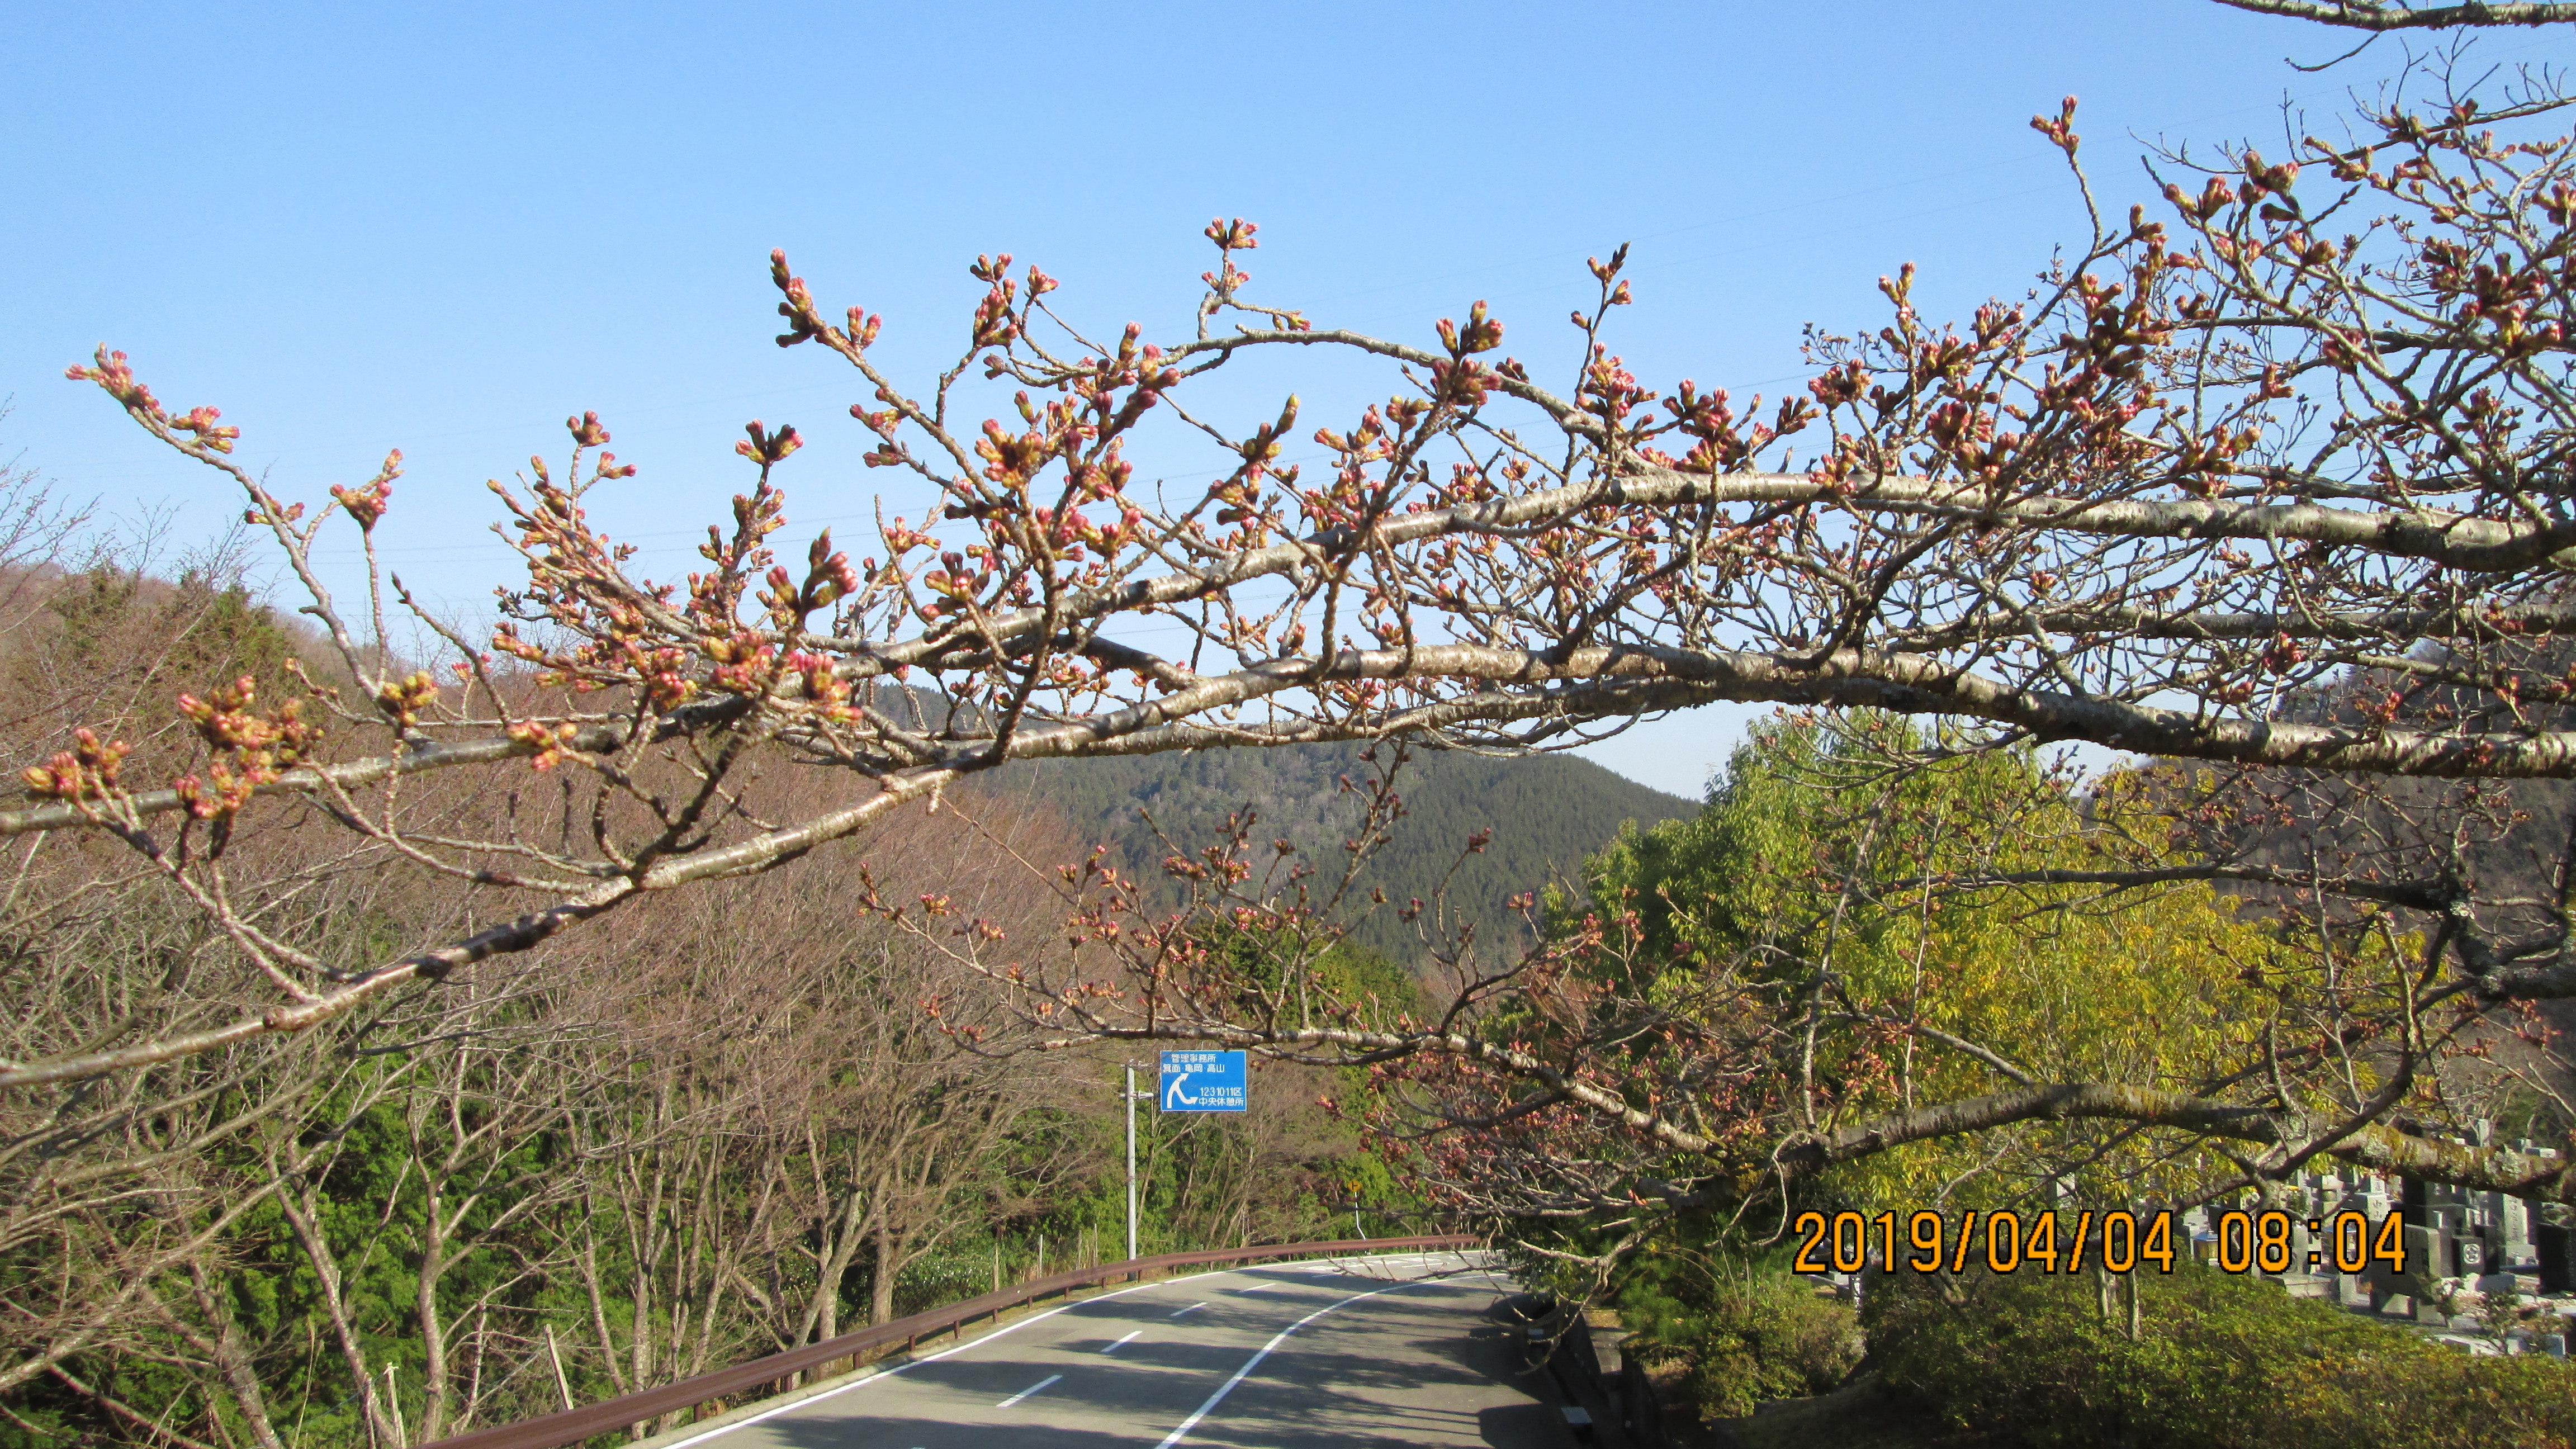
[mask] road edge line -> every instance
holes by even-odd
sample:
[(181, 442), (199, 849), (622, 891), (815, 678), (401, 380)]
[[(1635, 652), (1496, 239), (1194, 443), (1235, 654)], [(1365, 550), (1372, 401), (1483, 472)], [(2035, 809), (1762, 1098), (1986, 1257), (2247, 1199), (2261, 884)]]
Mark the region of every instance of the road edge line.
[(1156, 1445), (1154, 1449), (1171, 1449), (1178, 1444), (1280, 1345), (1300, 1328), (1349, 1304), (1424, 1284), (1451, 1282), (1447, 1276), (1407, 1280), (1353, 1295), (1314, 1311), (1276, 1334), (1227, 1380), (1195, 1411)]
[(874, 1363), (838, 1380), (810, 1386), (812, 1391), (745, 1406), (712, 1424), (694, 1424), (636, 1443), (630, 1449), (686, 1449), (730, 1431), (764, 1421), (905, 1372), (918, 1365), (934, 1362), (973, 1348), (1070, 1309), (1139, 1291), (1236, 1270), (1221, 1269), (1179, 1278), (1152, 1280), (1094, 1295), (1033, 1314), (936, 1353), (904, 1357), (900, 1364)]

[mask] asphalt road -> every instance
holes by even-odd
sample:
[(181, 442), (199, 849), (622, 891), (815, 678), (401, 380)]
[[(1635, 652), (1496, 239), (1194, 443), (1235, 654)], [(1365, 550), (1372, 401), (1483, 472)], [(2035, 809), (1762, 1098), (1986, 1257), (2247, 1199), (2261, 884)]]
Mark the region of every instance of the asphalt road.
[(1500, 1305), (1512, 1290), (1502, 1276), (1455, 1254), (1414, 1254), (1247, 1268), (1158, 1281), (1100, 1295), (1023, 1319), (988, 1334), (754, 1417), (670, 1442), (664, 1449), (1067, 1449), (1198, 1446), (1497, 1446), (1502, 1449), (1562, 1449), (1571, 1442), (1556, 1411), (1513, 1375), (1514, 1329)]

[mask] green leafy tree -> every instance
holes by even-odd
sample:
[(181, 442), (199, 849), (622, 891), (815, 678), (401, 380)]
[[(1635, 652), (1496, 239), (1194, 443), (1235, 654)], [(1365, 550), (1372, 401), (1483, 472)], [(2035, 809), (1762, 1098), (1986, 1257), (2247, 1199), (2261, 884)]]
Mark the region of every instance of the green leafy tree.
[[(1592, 912), (1617, 911), (1615, 959), (1645, 963), (1641, 991), (1684, 1012), (1759, 1002), (1768, 1022), (1767, 1051), (1742, 1065), (1793, 1130), (1816, 1132), (2031, 1083), (2081, 1081), (2189, 1094), (2215, 1089), (2275, 1018), (2275, 1000), (2255, 983), (2289, 970), (2288, 954), (2262, 922), (2200, 881), (2116, 897), (2050, 876), (2188, 862), (2126, 776), (2081, 794), (2028, 751), (1969, 755), (1896, 771), (1884, 759), (1927, 746), (1903, 721), (1862, 716), (1833, 727), (1785, 719), (1759, 726), (1734, 756), (1700, 817), (1627, 833), (1589, 863)], [(2027, 1199), (2050, 1180), (2104, 1194), (2179, 1193), (2206, 1180), (2208, 1168), (2152, 1136), (2105, 1127), (2038, 1125), (1991, 1140), (1933, 1139), (1836, 1170), (1836, 1190), (1873, 1209), (1930, 1203), (1964, 1191), (1967, 1201)], [(1562, 903), (1559, 931), (1578, 929), (1575, 906)]]

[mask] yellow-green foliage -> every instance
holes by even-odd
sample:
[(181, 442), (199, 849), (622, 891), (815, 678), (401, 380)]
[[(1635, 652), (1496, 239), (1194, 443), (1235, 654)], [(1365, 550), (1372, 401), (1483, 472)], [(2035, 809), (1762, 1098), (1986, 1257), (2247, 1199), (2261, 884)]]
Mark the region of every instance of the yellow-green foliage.
[[(2199, 882), (2110, 895), (2100, 885), (2027, 883), (1961, 890), (1960, 882), (2033, 872), (2132, 869), (2181, 861), (2139, 790), (2072, 795), (2028, 753), (1966, 755), (1903, 772), (1886, 772), (1852, 734), (1777, 721), (1740, 748), (1700, 817), (1627, 833), (1590, 863), (1593, 899), (1606, 907), (1623, 899), (1637, 912), (1636, 959), (1665, 964), (1651, 989), (1673, 1005), (1721, 1000), (1711, 982), (1743, 980), (1768, 993), (1780, 1022), (1796, 1021), (1811, 986), (1823, 1017), (1817, 1072), (1835, 1125), (2009, 1087), (2005, 1073), (1930, 1034), (1943, 1033), (1985, 1046), (2038, 1082), (2107, 1082), (2196, 1092), (2240, 1063), (2268, 1021), (2275, 999), (2255, 982), (2291, 968), (2261, 921)], [(1838, 1174), (1840, 1194), (1858, 1204), (1910, 1207), (1996, 1150), (1999, 1135), (1909, 1147)], [(2134, 1138), (2092, 1168), (2093, 1186), (2173, 1192), (2191, 1164), (2156, 1165), (2162, 1155), (2147, 1138)], [(2111, 1140), (2113, 1128), (2076, 1124), (2008, 1129), (2015, 1141)], [(1963, 1202), (2027, 1191), (2006, 1172), (1972, 1183)], [(1887, 743), (1904, 725), (1866, 719), (1846, 728)], [(1797, 1032), (1774, 1046), (1784, 1093)]]
[(2576, 1430), (2576, 1369), (2546, 1356), (2476, 1358), (2313, 1300), (2291, 1299), (2275, 1285), (2184, 1265), (2171, 1274), (2141, 1273), (2139, 1329), (2132, 1337), (2125, 1312), (2102, 1315), (2090, 1276), (1973, 1273), (1957, 1280), (1894, 1276), (1872, 1291), (1865, 1311), (1873, 1359), (1886, 1386), (1999, 1449), (2333, 1449), (2369, 1445), (2480, 1445), (2565, 1449)]

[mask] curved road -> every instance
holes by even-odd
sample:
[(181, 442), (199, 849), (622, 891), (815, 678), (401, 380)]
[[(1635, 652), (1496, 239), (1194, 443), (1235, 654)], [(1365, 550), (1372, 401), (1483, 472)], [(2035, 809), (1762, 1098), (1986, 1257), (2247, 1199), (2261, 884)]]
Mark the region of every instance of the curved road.
[(1556, 1449), (1571, 1442), (1556, 1410), (1533, 1395), (1533, 1381), (1514, 1377), (1515, 1326), (1501, 1306), (1512, 1286), (1478, 1256), (1446, 1254), (1355, 1258), (1228, 1270), (1130, 1286), (1030, 1316), (964, 1344), (841, 1383), (729, 1424), (656, 1440), (657, 1449), (1120, 1449), (1190, 1446), (1496, 1446), (1500, 1449)]

